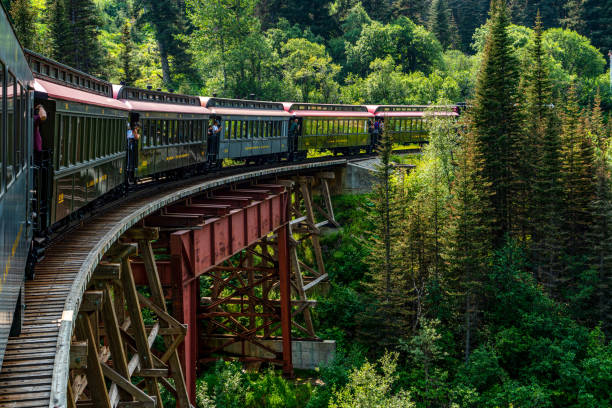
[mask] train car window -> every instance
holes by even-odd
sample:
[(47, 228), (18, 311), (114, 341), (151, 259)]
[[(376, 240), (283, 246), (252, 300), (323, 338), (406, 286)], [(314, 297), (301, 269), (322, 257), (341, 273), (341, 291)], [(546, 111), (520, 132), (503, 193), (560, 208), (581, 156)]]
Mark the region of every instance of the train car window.
[(71, 116), (69, 122), (69, 129), (70, 129), (68, 137), (69, 137), (68, 141), (68, 145), (70, 146), (68, 153), (68, 166), (75, 164), (75, 148), (76, 140), (77, 126), (76, 117)]
[(232, 139), (232, 133), (234, 129), (235, 125), (235, 121), (234, 121), (229, 120), (225, 121), (224, 137), (227, 141), (228, 140)]
[(28, 135), (32, 133), (28, 133), (29, 124), (28, 123), (28, 108), (29, 104), (28, 95), (25, 87), (22, 87), (22, 109), (21, 113), (22, 129), (24, 129), (23, 134), (21, 138), (21, 164), (22, 168), (26, 167), (28, 159), (27, 157), (28, 145)]
[(15, 94), (15, 122), (14, 145), (15, 154), (14, 159), (14, 173), (19, 174), (21, 170), (22, 146), (22, 141), (25, 136), (25, 130), (23, 126), (22, 112), (24, 111), (22, 93), (22, 87), (20, 83), (16, 81)]
[(108, 153), (108, 149), (109, 127), (109, 120), (105, 118), (101, 118), (101, 126), (100, 145), (101, 149), (100, 153), (100, 157), (106, 157)]
[(6, 140), (5, 169), (6, 173), (5, 182), (7, 186), (14, 178), (15, 174), (14, 175), (15, 145), (15, 110), (16, 102), (15, 104), (16, 81), (14, 76), (9, 73), (7, 77), (6, 99), (7, 113), (7, 127)]
[(177, 144), (175, 143), (179, 143), (179, 138), (178, 134), (179, 128), (179, 122), (175, 120), (173, 121), (172, 122), (172, 143)]
[(89, 159), (89, 140), (90, 136), (89, 129), (89, 117), (81, 117), (82, 125), (82, 162), (87, 162)]
[(168, 143), (168, 121), (164, 120), (162, 120), (160, 121), (161, 129), (161, 144), (163, 145), (167, 145)]
[(4, 134), (6, 119), (6, 110), (4, 105), (5, 95), (4, 93), (6, 89), (4, 82), (5, 75), (4, 74), (4, 64), (0, 63), (0, 195), (4, 190), (3, 162), (4, 158), (4, 141), (5, 139)]
[(62, 166), (67, 168), (69, 164), (70, 134), (70, 118), (68, 115), (64, 115), (62, 119), (62, 155), (63, 153), (62, 162)]
[(87, 129), (88, 147), (87, 160), (93, 160), (95, 157), (95, 118), (91, 117), (87, 119)]
[(83, 127), (84, 123), (83, 118), (79, 117), (76, 118), (75, 147), (75, 164), (81, 163), (83, 160), (82, 151), (83, 153), (83, 141), (84, 131)]
[(100, 122), (99, 118), (92, 118), (91, 121), (91, 159), (96, 160), (99, 156), (99, 132)]
[(161, 138), (161, 134), (160, 121), (158, 120), (153, 120), (152, 123), (152, 130), (154, 135), (154, 139), (152, 143), (155, 146), (159, 146)]

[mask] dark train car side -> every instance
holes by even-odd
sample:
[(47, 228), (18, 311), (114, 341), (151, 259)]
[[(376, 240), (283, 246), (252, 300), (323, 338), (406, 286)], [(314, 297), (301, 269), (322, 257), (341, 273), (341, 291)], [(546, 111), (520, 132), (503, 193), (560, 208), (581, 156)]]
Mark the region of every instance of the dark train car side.
[(255, 162), (278, 161), (289, 156), (288, 135), (288, 122), (291, 116), (284, 110), (283, 103), (248, 100), (242, 100), (218, 98), (201, 98), (202, 105), (211, 111), (212, 119), (220, 124), (220, 130), (218, 135), (213, 135), (213, 146), (218, 146), (218, 159), (227, 159), (244, 160), (248, 162)]
[(43, 147), (41, 168), (38, 172), (38, 228), (43, 231), (57, 223), (69, 221), (71, 217), (102, 196), (122, 185), (125, 180), (125, 138), (129, 113), (126, 105), (113, 98), (111, 84), (28, 51), (27, 56), (36, 80), (35, 87), (35, 104), (41, 104), (47, 112), (48, 119), (41, 124)]
[(29, 167), (30, 153), (32, 144), (31, 101), (32, 74), (4, 10), (0, 6), (0, 84), (0, 263), (0, 365), (2, 364), (9, 332), (18, 333), (21, 325), (24, 274), (31, 238), (31, 230), (29, 226), (29, 215), (31, 180)]
[(335, 154), (357, 154), (363, 149), (370, 152), (374, 149), (375, 144), (368, 130), (369, 123), (375, 118), (368, 110), (366, 106), (351, 105), (316, 104), (300, 103), (285, 103), (286, 110), (300, 122), (300, 133), (298, 137), (298, 150), (304, 157), (304, 153), (311, 149), (319, 151), (329, 150)]
[(437, 107), (417, 105), (378, 105), (376, 106), (368, 106), (369, 111), (377, 118), (384, 121), (384, 128), (389, 134), (395, 143), (403, 145), (417, 144), (422, 145), (428, 142), (428, 132), (427, 121), (425, 120), (426, 115), (441, 116), (458, 116), (456, 107), (452, 106), (441, 106)]
[(135, 178), (156, 177), (164, 175), (172, 175), (179, 176), (190, 170), (201, 170), (206, 167), (208, 146), (206, 138), (206, 132), (209, 116), (209, 111), (201, 106), (199, 97), (190, 96), (122, 86), (114, 86), (114, 96), (130, 109), (130, 122), (131, 126), (140, 125), (141, 133), (135, 160)]

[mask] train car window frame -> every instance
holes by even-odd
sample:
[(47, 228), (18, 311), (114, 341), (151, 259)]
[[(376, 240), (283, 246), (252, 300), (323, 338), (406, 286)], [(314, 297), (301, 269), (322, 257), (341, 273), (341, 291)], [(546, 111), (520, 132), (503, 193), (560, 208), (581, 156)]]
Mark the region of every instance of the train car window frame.
[[(16, 103), (15, 99), (16, 85), (16, 78), (9, 70), (6, 79), (6, 95), (5, 100), (6, 105), (7, 119), (5, 143), (5, 184), (7, 188), (9, 187), (15, 178), (14, 157), (15, 153), (15, 148), (14, 144), (16, 131), (15, 126), (16, 122), (15, 113)], [(10, 95), (8, 94), (11, 87), (13, 88)]]

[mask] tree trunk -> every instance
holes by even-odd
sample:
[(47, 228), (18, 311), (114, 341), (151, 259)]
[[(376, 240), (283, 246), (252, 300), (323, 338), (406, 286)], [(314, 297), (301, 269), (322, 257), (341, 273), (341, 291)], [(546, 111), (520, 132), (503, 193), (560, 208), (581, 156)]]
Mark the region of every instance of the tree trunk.
[(170, 68), (168, 58), (168, 53), (163, 43), (159, 40), (157, 41), (160, 53), (161, 60), (162, 72), (163, 77), (162, 78), (164, 85), (168, 86), (170, 84), (171, 80)]

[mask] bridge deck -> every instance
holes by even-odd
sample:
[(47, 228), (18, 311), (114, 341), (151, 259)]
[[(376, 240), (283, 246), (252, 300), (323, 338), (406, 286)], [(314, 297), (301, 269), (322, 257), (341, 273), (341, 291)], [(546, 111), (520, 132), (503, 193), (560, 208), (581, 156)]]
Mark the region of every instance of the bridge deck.
[(0, 407), (57, 407), (66, 405), (66, 391), (69, 368), (69, 350), (75, 319), (79, 309), (81, 299), (91, 275), (102, 256), (119, 237), (124, 232), (143, 218), (176, 201), (202, 192), (229, 184), (302, 172), (314, 171), (346, 164), (346, 159), (320, 161), (273, 167), (230, 175), (220, 175), (214, 179), (201, 178), (172, 186), (157, 186), (146, 193), (142, 192), (108, 211), (92, 218), (48, 248), (46, 257), (36, 268), (35, 280), (26, 282), (25, 302), (26, 306), (22, 335), (10, 338), (0, 373)]

